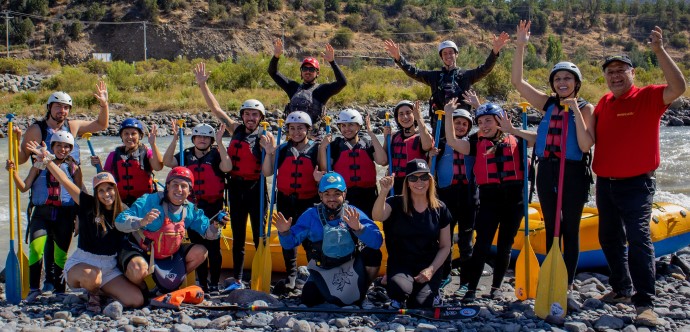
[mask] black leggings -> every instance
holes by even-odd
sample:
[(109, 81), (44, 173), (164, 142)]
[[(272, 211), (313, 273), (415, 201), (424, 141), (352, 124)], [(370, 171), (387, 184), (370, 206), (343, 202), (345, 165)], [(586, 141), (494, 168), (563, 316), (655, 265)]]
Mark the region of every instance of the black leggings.
[(418, 283), (414, 281), (414, 277), (417, 276), (422, 269), (414, 269), (403, 267), (398, 267), (389, 265), (387, 270), (388, 280), (386, 287), (389, 297), (394, 300), (406, 304), (406, 308), (425, 308), (432, 307), (434, 303), (434, 298), (438, 295), (440, 284), (445, 275), (438, 271), (434, 274), (429, 282), (425, 283)]
[[(292, 218), (291, 224), (293, 227), (296, 223), (298, 218), (308, 209), (312, 207), (319, 202), (319, 195), (315, 196), (309, 199), (298, 199), (298, 197), (286, 195), (280, 192), (277, 192), (276, 201), (277, 199), (277, 209), (283, 214), (286, 219)], [(288, 276), (293, 281), (297, 275), (297, 247), (290, 249), (283, 248), (282, 251), (285, 265)], [(308, 254), (311, 250), (311, 242), (305, 238), (302, 245)]]
[[(220, 244), (220, 239), (210, 240), (204, 239), (200, 234), (190, 229), (187, 233), (191, 243), (203, 245), (207, 250), (208, 256), (207, 260), (196, 268), (197, 277), (201, 286), (205, 288), (208, 284), (209, 271), (210, 269), (210, 282), (212, 286), (218, 285), (220, 277), (220, 273), (222, 265), (222, 258)], [(209, 219), (215, 216), (223, 207), (223, 201), (220, 200), (215, 203), (206, 203), (203, 201), (197, 202), (197, 207), (205, 212), (204, 213)]]
[[(560, 237), (563, 243), (563, 255), (568, 274), (568, 283), (572, 284), (579, 258), (579, 232), (582, 210), (588, 199), (591, 179), (585, 162), (566, 161), (563, 178), (568, 180), (563, 182), (562, 213), (562, 219), (560, 231)], [(537, 177), (537, 190), (543, 216), (545, 222), (547, 251), (550, 250), (553, 240), (555, 228), (558, 180), (559, 176), (559, 159), (539, 159)]]
[(497, 250), (492, 283), (492, 287), (496, 288), (500, 287), (510, 261), (511, 249), (523, 215), (523, 189), (522, 182), (515, 182), (498, 185), (483, 185), (479, 187), (480, 201), (475, 221), (476, 237), (472, 257), (469, 264), (468, 290), (476, 290), (478, 284), (497, 229), (498, 231)]
[(29, 282), (31, 290), (40, 288), (40, 280), (45, 249), (48, 249), (47, 254), (53, 256), (49, 259), (52, 264), (46, 264), (46, 282), (52, 282), (57, 292), (65, 292), (65, 285), (62, 279), (62, 275), (73, 233), (76, 214), (76, 207), (55, 207), (43, 205), (44, 206), (36, 206), (33, 211), (29, 227), (30, 240), (29, 251)]
[[(370, 218), (372, 213), (374, 204), (378, 196), (378, 191), (376, 186), (370, 188), (365, 188), (357, 187), (347, 188), (346, 198), (349, 204), (358, 208), (362, 211)], [(402, 194), (400, 193), (396, 192), (396, 194)]]
[[(461, 283), (466, 283), (468, 277), (467, 273), (468, 269), (467, 265), (472, 255), (472, 238), (474, 230), (475, 205), (473, 192), (467, 184), (458, 184), (438, 189), (438, 198), (443, 201), (451, 213), (452, 218), (450, 223), (451, 239), (454, 240), (455, 226), (458, 225), (457, 245), (460, 253)], [(443, 267), (442, 276), (448, 276), (451, 270), (452, 248), (451, 252)]]
[[(233, 260), (233, 270), (234, 278), (238, 281), (242, 279), (244, 263), (247, 220), (247, 217), (250, 217), (253, 236), (254, 247), (258, 249), (260, 234), (260, 199), (264, 199), (264, 202), (268, 202), (266, 187), (264, 184), (263, 196), (261, 198), (260, 181), (249, 181), (238, 179), (231, 179), (229, 183), (229, 199), (231, 222), (231, 227), (233, 235), (233, 246), (232, 250)], [(267, 204), (264, 204), (264, 210), (261, 215), (265, 215)]]

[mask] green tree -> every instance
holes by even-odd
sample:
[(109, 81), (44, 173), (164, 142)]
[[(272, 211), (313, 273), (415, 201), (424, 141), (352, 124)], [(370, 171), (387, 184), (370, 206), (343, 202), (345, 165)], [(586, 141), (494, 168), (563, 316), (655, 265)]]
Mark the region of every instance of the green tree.
[(23, 19), (14, 29), (15, 32), (14, 37), (14, 42), (18, 44), (25, 44), (31, 37), (35, 29), (32, 21), (28, 18)]
[(344, 27), (337, 30), (334, 37), (331, 40), (331, 44), (336, 47), (349, 48), (351, 45), (354, 34), (349, 28)]
[(560, 39), (553, 35), (549, 35), (547, 41), (546, 59), (549, 64), (554, 64), (558, 62), (563, 58), (563, 54), (562, 45)]
[(328, 11), (332, 11), (338, 13), (340, 12), (340, 1), (338, 0), (325, 0), (325, 10)]

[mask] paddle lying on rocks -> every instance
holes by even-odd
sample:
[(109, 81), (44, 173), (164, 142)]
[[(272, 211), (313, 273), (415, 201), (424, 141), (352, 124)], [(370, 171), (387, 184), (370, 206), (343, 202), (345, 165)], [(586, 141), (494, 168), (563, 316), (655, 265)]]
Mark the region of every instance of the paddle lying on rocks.
[[(15, 305), (21, 303), (21, 280), (19, 264), (14, 245), (14, 189), (14, 169), (11, 168), (8, 173), (9, 175), (9, 188), (10, 192), (9, 205), (9, 211), (10, 218), (9, 222), (10, 226), (10, 235), (9, 250), (6, 262), (5, 277), (5, 293), (7, 301)], [(8, 122), (7, 126), (8, 138), (8, 154), (11, 160), (13, 145), (13, 114), (7, 114)]]
[[(269, 229), (271, 224), (267, 222), (264, 208), (265, 182), (265, 177), (263, 172), (260, 172), (260, 214), (260, 235), (258, 247), (252, 262), (251, 277), (251, 289), (268, 293), (270, 293), (270, 289), (272, 260), (269, 244), (269, 240), (266, 236), (265, 225), (268, 224)], [(262, 135), (266, 135), (266, 131), (269, 123), (264, 121), (259, 124), (263, 127)], [(264, 149), (262, 149), (261, 158), (261, 165), (263, 165), (266, 153)]]
[[(30, 290), (29, 277), (29, 263), (28, 258), (23, 249), (23, 244), (21, 240), (22, 228), (21, 206), (20, 193), (19, 189), (15, 187), (13, 193), (15, 196), (15, 200), (16, 216), (18, 252), (17, 254), (19, 262), (20, 275), (22, 288), (21, 294), (22, 300), (28, 296)], [(12, 157), (16, 167), (15, 172), (19, 171), (18, 155), (19, 147), (19, 137), (14, 134), (13, 155)]]
[(448, 321), (462, 319), (471, 319), (478, 315), (480, 308), (479, 306), (460, 306), (438, 307), (423, 309), (366, 309), (344, 308), (297, 307), (279, 307), (257, 306), (224, 305), (218, 306), (206, 306), (195, 305), (191, 306), (186, 306), (205, 310), (220, 311), (241, 311), (264, 312), (296, 312), (319, 313), (352, 314), (392, 314), (411, 315), (433, 320), (439, 320)]
[[(392, 155), (391, 138), (391, 134), (387, 134), (386, 137), (386, 144), (387, 148), (388, 160), (389, 175), (393, 175)], [(390, 120), (390, 113), (386, 112), (385, 115), (385, 126), (389, 128), (389, 130), (391, 129)], [(389, 196), (393, 196), (395, 195), (394, 191), (394, 187), (391, 187), (390, 191), (389, 192)]]
[[(82, 135), (82, 138), (84, 138), (87, 140), (87, 144), (89, 148), (91, 155), (92, 156), (96, 156), (93, 146), (90, 140), (92, 133), (88, 132)], [(103, 171), (101, 166), (102, 165), (98, 164), (96, 165), (95, 166), (98, 173), (99, 173)]]
[(561, 154), (560, 159), (556, 209), (555, 218), (555, 226), (552, 245), (543, 263), (539, 276), (537, 295), (535, 302), (534, 309), (537, 316), (543, 319), (550, 315), (564, 317), (567, 312), (568, 273), (565, 264), (560, 247), (560, 226), (562, 218), (561, 214), (563, 193), (564, 170), (566, 155), (566, 144), (568, 128), (568, 105), (564, 105), (565, 109), (562, 118), (562, 127), (560, 143), (560, 150)]
[[(434, 112), (437, 116), (437, 120), (436, 129), (434, 140), (434, 148), (438, 148), (439, 146), (440, 132), (441, 132), (440, 127), (441, 129), (443, 115), (446, 113), (442, 110), (438, 110)], [(436, 162), (437, 156), (433, 154), (431, 161), (430, 171), (432, 176), (436, 175), (435, 174), (436, 168)]]
[[(528, 158), (523, 158), (524, 175), (523, 188), (524, 229), (524, 239), (523, 246), (517, 259), (515, 269), (515, 294), (518, 299), (523, 301), (527, 299), (536, 297), (538, 280), (540, 270), (539, 263), (530, 242), (529, 235), (529, 214), (528, 201), (529, 179), (528, 181), (529, 162)], [(531, 104), (523, 102), (518, 105), (522, 107), (522, 126), (523, 130), (527, 130), (527, 107)], [(525, 157), (527, 154), (527, 140), (522, 140), (523, 146), (522, 146)]]

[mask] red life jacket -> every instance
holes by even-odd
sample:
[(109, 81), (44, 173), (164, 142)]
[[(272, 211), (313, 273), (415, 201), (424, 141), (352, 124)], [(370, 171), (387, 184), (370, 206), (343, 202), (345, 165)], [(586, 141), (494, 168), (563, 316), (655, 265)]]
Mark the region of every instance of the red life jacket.
[(468, 184), (468, 180), (465, 162), (465, 155), (462, 154), (454, 150), (453, 153), (453, 175), (451, 183), (453, 185), (457, 184), (461, 182), (464, 184)]
[(113, 175), (117, 183), (118, 192), (123, 200), (131, 197), (138, 198), (145, 194), (154, 192), (153, 173), (147, 158), (148, 148), (142, 145), (136, 151), (130, 154), (126, 153), (124, 146), (117, 147), (112, 158), (112, 167)]
[(499, 184), (508, 181), (516, 181), (523, 180), (524, 173), (522, 167), (522, 153), (517, 139), (512, 135), (507, 135), (504, 139), (496, 145), (495, 153), (489, 154), (485, 153), (495, 145), (491, 139), (480, 137), (476, 144), (476, 162), (473, 169), (477, 185), (492, 184)]
[(313, 172), (316, 166), (318, 151), (317, 146), (313, 141), (309, 141), (309, 146), (301, 152), (296, 149), (290, 142), (284, 144), (279, 147), (279, 164), (277, 176), (277, 187), (278, 191), (285, 195), (297, 195), (297, 199), (307, 199), (315, 197), (318, 193), (317, 183), (313, 177)]
[(334, 151), (333, 170), (342, 175), (346, 182), (348, 188), (356, 187), (363, 188), (370, 188), (376, 186), (376, 168), (371, 156), (366, 149), (371, 146), (371, 142), (362, 136), (353, 147), (347, 140), (338, 137), (333, 144), (331, 150)]
[(178, 251), (184, 239), (186, 233), (185, 226), (185, 221), (187, 209), (183, 207), (182, 215), (179, 222), (173, 223), (167, 215), (167, 203), (163, 203), (164, 219), (163, 225), (156, 231), (141, 231), (146, 239), (142, 238), (139, 242), (140, 247), (145, 250), (149, 251), (153, 254), (155, 259), (163, 259), (171, 256)]
[(403, 177), (406, 175), (405, 170), (406, 165), (409, 160), (418, 159), (426, 159), (424, 152), (421, 147), (421, 144), (419, 134), (413, 135), (407, 138), (403, 138), (403, 134), (399, 131), (393, 135), (391, 142), (392, 154), (391, 159), (392, 167), (395, 177)]
[(220, 155), (216, 146), (212, 146), (210, 151), (200, 158), (197, 158), (194, 153), (194, 147), (185, 149), (184, 156), (184, 163), (185, 167), (192, 171), (194, 175), (193, 192), (193, 198), (195, 202), (202, 201), (209, 203), (214, 203), (223, 198), (224, 186), (224, 173), (219, 169), (220, 159)]
[[(41, 172), (45, 172), (47, 196), (44, 203), (45, 205), (56, 206), (60, 206), (67, 205), (71, 206), (75, 204), (72, 198), (66, 190), (63, 191), (61, 185), (52, 173), (47, 170)], [(74, 181), (74, 176), (78, 167), (78, 166), (72, 157), (68, 156), (58, 167), (65, 172), (70, 180)]]
[(260, 179), (261, 165), (261, 149), (258, 141), (260, 136), (255, 133), (247, 134), (244, 125), (239, 125), (233, 133), (232, 139), (227, 149), (228, 153), (232, 161), (233, 167), (230, 173), (231, 176), (240, 179), (254, 181)]
[(563, 124), (563, 120), (565, 112), (558, 107), (554, 107), (553, 113), (550, 118), (548, 129), (546, 136), (546, 147), (544, 153), (544, 157), (549, 157), (553, 154), (555, 157), (559, 158), (561, 157), (561, 153), (560, 149), (561, 145), (561, 140)]

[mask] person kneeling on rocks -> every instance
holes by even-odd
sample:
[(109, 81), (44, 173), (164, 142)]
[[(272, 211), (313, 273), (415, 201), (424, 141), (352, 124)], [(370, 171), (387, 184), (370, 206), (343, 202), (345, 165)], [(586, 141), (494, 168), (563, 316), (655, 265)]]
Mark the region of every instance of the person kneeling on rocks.
[(222, 221), (208, 219), (203, 212), (188, 201), (195, 178), (188, 168), (178, 166), (172, 169), (166, 179), (166, 187), (163, 193), (145, 194), (134, 202), (133, 206), (116, 217), (116, 226), (118, 230), (130, 234), (121, 251), (118, 258), (119, 267), (124, 271), (127, 278), (134, 283), (143, 287), (145, 277), (152, 273), (159, 290), (165, 292), (177, 289), (183, 282), (187, 273), (191, 272), (207, 259), (207, 249), (201, 244), (182, 244), (187, 229), (193, 230), (208, 240), (219, 239), (222, 223), (229, 223), (229, 217), (225, 216)]
[(296, 224), (291, 227), (292, 218), (286, 219), (282, 213), (275, 214), (273, 220), (279, 235), (281, 246), (286, 249), (294, 248), (307, 238), (312, 242), (312, 252), (308, 267), (310, 276), (303, 288), (301, 302), (309, 307), (326, 302), (338, 305), (350, 305), (363, 299), (371, 282), (378, 272), (382, 258), (381, 247), (383, 240), (379, 227), (360, 210), (346, 203), (346, 184), (344, 179), (339, 173), (327, 172), (319, 182), (319, 195), (322, 202), (309, 209), (299, 217)]

